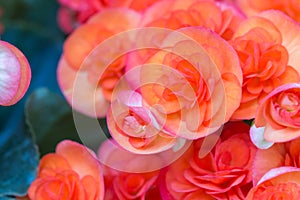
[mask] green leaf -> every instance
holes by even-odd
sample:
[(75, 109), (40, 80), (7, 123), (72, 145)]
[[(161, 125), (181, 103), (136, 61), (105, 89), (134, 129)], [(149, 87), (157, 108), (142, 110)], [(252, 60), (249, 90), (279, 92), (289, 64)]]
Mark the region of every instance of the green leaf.
[(33, 142), (32, 137), (29, 133), (25, 131), (25, 124), (22, 120), (21, 123), (15, 122), (15, 125), (21, 124), (13, 131), (7, 130), (0, 133), (1, 139), (5, 141), (0, 145), (0, 170), (1, 174), (0, 179), (0, 199), (10, 199), (14, 196), (22, 196), (26, 194), (27, 190), (31, 183), (36, 177), (36, 169), (38, 165), (39, 160), (39, 156), (38, 151), (36, 147)]
[(51, 92), (45, 88), (40, 88), (33, 92), (28, 99), (25, 109), (26, 122), (29, 127), (29, 131), (34, 135), (35, 139), (40, 151), (41, 155), (43, 155), (50, 152), (54, 152), (57, 144), (61, 141), (65, 139), (70, 139), (75, 141), (80, 142), (80, 139), (77, 133), (73, 120), (72, 111), (70, 107), (64, 99), (59, 95)]

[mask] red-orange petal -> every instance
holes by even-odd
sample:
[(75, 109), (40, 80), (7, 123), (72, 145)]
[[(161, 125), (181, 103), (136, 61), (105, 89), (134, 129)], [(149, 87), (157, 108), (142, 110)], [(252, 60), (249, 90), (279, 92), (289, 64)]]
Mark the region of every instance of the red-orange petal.
[(81, 179), (85, 176), (91, 175), (92, 176), (97, 180), (103, 183), (102, 176), (102, 170), (100, 164), (100, 163), (97, 159), (95, 154), (90, 150), (86, 147), (75, 142), (68, 140), (64, 140), (57, 145), (56, 149), (56, 153), (66, 159), (72, 169), (73, 170), (78, 173)]

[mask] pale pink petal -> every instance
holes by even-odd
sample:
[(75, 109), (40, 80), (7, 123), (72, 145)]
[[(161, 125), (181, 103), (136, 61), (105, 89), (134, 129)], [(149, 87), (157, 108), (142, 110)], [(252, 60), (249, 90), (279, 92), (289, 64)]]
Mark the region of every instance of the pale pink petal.
[(123, 104), (130, 107), (142, 107), (143, 105), (143, 101), (142, 97), (139, 93), (132, 91), (127, 91), (129, 90), (124, 91), (124, 90), (116, 94), (117, 95), (117, 99)]
[(266, 141), (264, 137), (264, 127), (259, 127), (259, 128), (254, 125), (256, 124), (253, 124), (250, 129), (250, 137), (253, 144), (260, 149), (267, 149), (271, 147), (274, 143), (272, 142)]
[[(276, 168), (272, 169), (265, 174), (260, 180), (257, 184), (258, 185), (264, 182), (272, 179), (284, 174), (289, 173), (290, 180), (293, 180), (298, 182), (299, 184), (300, 173), (300, 169), (295, 167), (278, 167), (280, 168)], [(298, 176), (295, 176), (296, 175)]]

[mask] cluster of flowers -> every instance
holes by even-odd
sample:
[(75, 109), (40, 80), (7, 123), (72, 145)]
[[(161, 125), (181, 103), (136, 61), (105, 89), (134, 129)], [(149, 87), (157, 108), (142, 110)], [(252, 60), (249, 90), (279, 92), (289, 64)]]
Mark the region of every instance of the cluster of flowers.
[[(102, 144), (97, 155), (80, 144), (69, 141), (62, 141), (57, 147), (56, 153), (46, 155), (41, 160), (38, 171), (38, 176), (29, 189), (28, 195), (32, 199), (190, 199), (300, 199), (300, 139), (300, 86), (299, 82), (300, 66), (300, 26), (297, 22), (297, 5), (292, 1), (270, 1), (242, 0), (234, 2), (199, 0), (99, 1), (61, 1), (63, 8), (76, 14), (77, 26), (70, 22), (61, 22), (63, 27), (69, 26), (68, 31), (73, 30), (66, 40), (58, 68), (58, 78), (61, 89), (68, 101), (74, 109), (92, 117), (106, 117), (109, 130), (112, 137)], [(252, 128), (242, 121), (253, 120)]]

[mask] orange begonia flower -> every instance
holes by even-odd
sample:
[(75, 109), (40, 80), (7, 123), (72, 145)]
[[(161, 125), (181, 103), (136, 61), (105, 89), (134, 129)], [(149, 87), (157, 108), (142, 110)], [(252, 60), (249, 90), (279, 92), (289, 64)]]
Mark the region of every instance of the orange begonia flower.
[(170, 196), (170, 199), (192, 199), (197, 198), (206, 200), (215, 199), (243, 199), (251, 187), (252, 177), (251, 169), (256, 149), (250, 140), (248, 132), (250, 127), (242, 122), (230, 122), (224, 126), (224, 130), (215, 147), (205, 156), (201, 156), (202, 146), (206, 139), (195, 140), (189, 150), (180, 158), (163, 171), (161, 190), (162, 195)]
[[(189, 27), (178, 30), (180, 32), (171, 33), (165, 40), (162, 45), (161, 50), (144, 63), (140, 70), (139, 85), (139, 89), (143, 99), (152, 107), (158, 104), (157, 113), (162, 113), (163, 123), (163, 128), (173, 136), (181, 137), (189, 139), (196, 139), (207, 135), (213, 132), (226, 122), (227, 122), (240, 103), (242, 76), (236, 54), (229, 44), (219, 36), (208, 29), (200, 27)], [(187, 38), (178, 36), (178, 33), (184, 34)]]
[(66, 140), (59, 143), (56, 148), (56, 153), (51, 153), (44, 156), (41, 160), (38, 169), (38, 177), (31, 185), (28, 192), (29, 198), (33, 200), (59, 200), (63, 199), (102, 200), (104, 199), (104, 181), (101, 166), (95, 155), (85, 147), (75, 142)]
[(274, 90), (263, 100), (258, 108), (255, 118), (255, 123), (257, 127), (264, 127), (264, 137), (267, 141), (274, 142), (284, 142), (292, 140), (296, 138), (300, 137), (300, 122), (299, 124), (300, 117), (299, 113), (300, 107), (300, 84), (296, 83), (289, 83), (291, 84), (286, 84), (279, 87)]
[[(90, 18), (88, 22), (77, 29), (68, 37), (64, 45), (64, 49), (58, 69), (58, 80), (63, 93), (73, 108), (90, 116), (97, 117), (104, 117), (106, 113), (114, 87), (118, 80), (123, 74), (125, 64), (124, 63), (124, 58), (118, 53), (122, 51), (122, 44), (107, 44), (105, 48), (105, 52), (96, 52), (97, 56), (93, 56), (93, 50), (97, 48), (98, 44), (105, 43), (105, 40), (117, 33), (136, 27), (140, 19), (140, 15), (132, 10), (124, 9), (108, 9)], [(114, 61), (113, 64), (109, 62)]]
[(103, 162), (104, 177), (105, 181), (106, 189), (105, 196), (105, 200), (113, 200), (117, 199), (124, 200), (151, 199), (160, 200), (160, 194), (158, 184), (159, 168), (157, 169), (161, 162), (161, 159), (156, 155), (146, 155), (148, 156), (134, 154), (121, 148), (116, 145), (114, 140), (108, 140), (103, 143), (99, 149), (98, 154), (99, 159)]
[(245, 19), (244, 15), (231, 5), (220, 2), (216, 3), (215, 1), (209, 0), (188, 0), (184, 1), (178, 0), (165, 0), (157, 3), (147, 9), (144, 14), (142, 19), (141, 26), (158, 27), (173, 29), (177, 29), (185, 27), (194, 26), (202, 26), (208, 28), (222, 36), (225, 39), (230, 39), (235, 31), (239, 23)]
[(108, 127), (110, 131), (111, 135), (122, 147), (131, 152), (141, 154), (151, 154), (160, 152), (168, 149), (172, 147), (176, 144), (176, 138), (170, 135), (162, 129), (162, 126), (159, 121), (156, 117), (154, 113), (143, 103), (142, 97), (139, 93), (131, 91), (127, 91), (123, 90), (117, 94), (117, 99), (113, 101), (110, 109), (107, 115), (107, 119)]
[(287, 167), (281, 167), (279, 168), (275, 168), (267, 172), (257, 184), (254, 188), (253, 187), (247, 196), (245, 200), (254, 200), (267, 199), (272, 200), (281, 199), (298, 200), (300, 197), (300, 173), (299, 168)]
[(288, 166), (300, 168), (300, 139), (296, 139), (289, 142), (284, 143), (280, 143), (274, 144), (271, 148), (267, 149), (258, 149), (257, 152), (254, 157), (252, 170), (253, 172), (253, 182), (255, 186), (258, 182), (263, 176), (266, 173), (271, 169), (286, 166)]
[(238, 53), (241, 68), (243, 72), (243, 89), (241, 104), (240, 106), (234, 114), (232, 118), (241, 120), (254, 118), (258, 106), (264, 97), (277, 87), (286, 83), (299, 82), (300, 63), (295, 61), (299, 56), (299, 51), (300, 35), (300, 26), (291, 20), (289, 17), (278, 11), (266, 11), (257, 16), (251, 17), (240, 24), (231, 42), (232, 45)]

